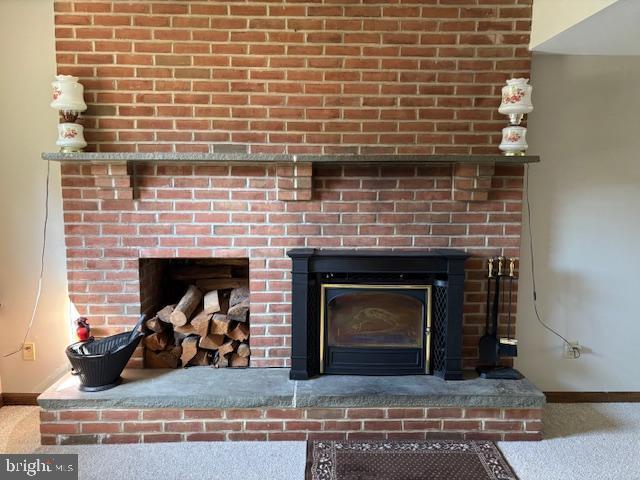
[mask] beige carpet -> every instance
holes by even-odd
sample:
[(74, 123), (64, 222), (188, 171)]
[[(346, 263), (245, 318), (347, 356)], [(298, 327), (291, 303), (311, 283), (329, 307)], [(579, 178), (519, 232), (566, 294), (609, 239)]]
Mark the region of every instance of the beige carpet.
[(640, 480), (640, 403), (618, 404), (549, 404), (545, 410), (545, 440), (541, 442), (500, 442), (499, 446), (505, 457), (521, 480), (581, 480), (585, 479), (604, 480)]
[(30, 453), (40, 447), (39, 438), (39, 407), (13, 406), (0, 407), (0, 452), (5, 453)]
[[(187, 444), (110, 445), (66, 447), (38, 447), (38, 407), (5, 407), (0, 410), (0, 452), (22, 452), (78, 453), (80, 457), (80, 478), (86, 480), (112, 478), (134, 478), (138, 480), (176, 479), (245, 480), (304, 480), (305, 444), (301, 442), (242, 442), (215, 444), (202, 442)], [(640, 480), (640, 404), (550, 404), (545, 409), (545, 427), (547, 438), (540, 442), (501, 442), (499, 446), (520, 480)]]

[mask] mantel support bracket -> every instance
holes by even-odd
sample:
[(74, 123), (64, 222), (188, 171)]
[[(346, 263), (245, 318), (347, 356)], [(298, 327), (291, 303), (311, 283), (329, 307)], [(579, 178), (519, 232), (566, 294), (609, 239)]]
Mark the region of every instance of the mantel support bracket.
[(452, 174), (452, 197), (454, 201), (469, 202), (480, 202), (488, 200), (492, 184), (492, 179), (495, 172), (495, 163), (469, 164), (458, 163), (453, 165)]
[(98, 190), (97, 196), (101, 200), (134, 200), (135, 174), (134, 162), (128, 161), (105, 161), (107, 162), (93, 163), (90, 166), (90, 172), (93, 177), (94, 185)]
[(311, 162), (305, 161), (298, 161), (294, 158), (293, 162), (283, 163), (277, 164), (276, 172), (277, 174), (277, 198), (281, 201), (306, 201), (311, 200), (313, 193), (313, 167)]

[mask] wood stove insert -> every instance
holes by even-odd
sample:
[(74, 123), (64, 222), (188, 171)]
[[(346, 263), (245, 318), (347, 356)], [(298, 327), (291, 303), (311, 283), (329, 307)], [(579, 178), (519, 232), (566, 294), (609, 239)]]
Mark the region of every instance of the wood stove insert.
[(320, 373), (353, 374), (421, 374), (429, 371), (431, 312), (431, 285), (326, 284), (321, 285), (320, 343)]
[(287, 254), (293, 259), (292, 340), (291, 378), (298, 380), (311, 378), (320, 374), (393, 375), (409, 374), (434, 374), (446, 379), (462, 379), (461, 358), (464, 264), (469, 255), (458, 250), (424, 251), (291, 249)]

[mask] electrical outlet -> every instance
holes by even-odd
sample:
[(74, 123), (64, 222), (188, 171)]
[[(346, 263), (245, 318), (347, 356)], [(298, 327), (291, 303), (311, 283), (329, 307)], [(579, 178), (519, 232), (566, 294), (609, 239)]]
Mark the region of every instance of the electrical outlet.
[(573, 342), (565, 343), (564, 344), (563, 358), (570, 359), (576, 359), (580, 357), (582, 353), (582, 347), (578, 341)]
[(29, 343), (24, 343), (22, 351), (23, 360), (26, 361), (35, 361), (36, 358), (35, 343), (31, 342), (27, 342)]

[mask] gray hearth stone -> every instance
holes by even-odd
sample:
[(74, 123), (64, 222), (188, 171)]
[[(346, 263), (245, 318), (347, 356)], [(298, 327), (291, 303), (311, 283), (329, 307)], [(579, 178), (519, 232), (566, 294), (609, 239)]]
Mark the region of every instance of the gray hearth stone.
[(148, 408), (193, 408), (316, 407), (400, 407), (407, 406), (537, 408), (545, 404), (544, 394), (526, 379), (516, 381), (473, 379), (458, 381), (446, 381), (433, 376), (404, 376), (382, 377), (348, 376), (323, 376), (309, 381), (292, 381), (288, 378), (289, 370), (283, 368), (215, 369), (208, 367), (193, 367), (186, 369), (167, 370), (137, 369), (124, 370), (122, 385), (106, 391), (91, 393), (78, 391), (78, 378), (68, 374), (39, 396), (38, 402), (43, 409)]
[(472, 407), (512, 407), (533, 408), (542, 406), (545, 402), (544, 394), (529, 381), (525, 379), (515, 381), (491, 380), (476, 378), (459, 381), (446, 381), (434, 376), (421, 375), (405, 376), (352, 376), (326, 375), (310, 381), (299, 381), (297, 387), (297, 405), (301, 407), (308, 406), (343, 407), (397, 406), (416, 407), (439, 406)]

